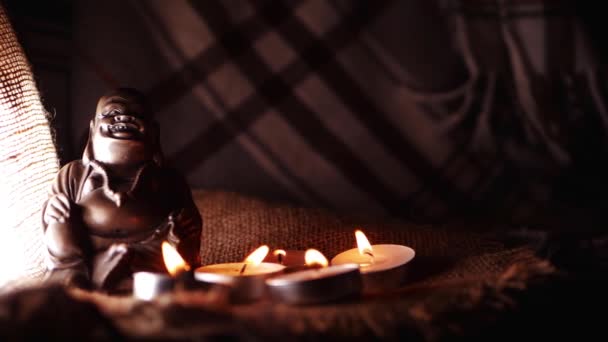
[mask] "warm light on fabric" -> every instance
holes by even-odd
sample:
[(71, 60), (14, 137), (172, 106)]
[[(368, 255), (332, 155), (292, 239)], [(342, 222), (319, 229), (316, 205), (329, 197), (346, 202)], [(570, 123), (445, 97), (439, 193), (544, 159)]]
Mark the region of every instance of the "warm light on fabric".
[(49, 126), (31, 70), (8, 19), (4, 9), (0, 4), (0, 221), (0, 293), (29, 280), (40, 278), (45, 270), (44, 257), (46, 253), (44, 248), (40, 212), (47, 195), (49, 185), (58, 170), (58, 161)]

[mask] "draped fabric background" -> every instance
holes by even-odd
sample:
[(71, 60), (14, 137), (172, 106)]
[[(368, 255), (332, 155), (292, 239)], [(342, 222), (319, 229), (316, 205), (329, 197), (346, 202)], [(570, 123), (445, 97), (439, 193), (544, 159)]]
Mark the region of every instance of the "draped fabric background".
[(552, 1), (321, 1), (124, 1), (75, 2), (74, 40), (77, 57), (73, 73), (73, 141), (79, 152), (98, 96), (110, 87), (125, 84), (143, 89), (151, 97), (161, 123), (165, 151), (171, 161), (185, 173), (194, 187), (232, 190), (269, 198), (345, 211), (384, 216), (424, 216), (437, 220), (453, 214), (526, 217), (548, 208), (587, 208), (602, 201), (606, 166), (606, 118), (604, 77), (585, 29), (571, 4)]
[(42, 204), (46, 199), (49, 184), (58, 170), (58, 162), (46, 113), (43, 107), (28, 63), (12, 29), (3, 7), (0, 4), (0, 221), (0, 293), (29, 279), (38, 278), (43, 274), (44, 249), (42, 235), (40, 210)]
[[(121, 85), (138, 87), (150, 95), (162, 128), (162, 142), (168, 159), (186, 175), (192, 187), (236, 191), (276, 200), (372, 216), (413, 217), (439, 221), (455, 215), (525, 220), (546, 210), (605, 209), (607, 158), (606, 145), (606, 88), (598, 28), (581, 19), (581, 5), (566, 1), (514, 0), (425, 1), (327, 1), (319, 0), (265, 1), (110, 0), (104, 1), (74, 1), (70, 104), (62, 114), (53, 103), (46, 103), (48, 111), (72, 121), (57, 130), (60, 136), (70, 135), (72, 147), (59, 146), (60, 151), (73, 151), (68, 159), (79, 158), (98, 97), (110, 88)], [(41, 266), (41, 243), (33, 202), (42, 202), (42, 190), (57, 168), (50, 135), (27, 64), (3, 15), (2, 20), (2, 127), (2, 217), (7, 219), (2, 235), (24, 230), (35, 265)], [(22, 241), (22, 237), (0, 241)]]

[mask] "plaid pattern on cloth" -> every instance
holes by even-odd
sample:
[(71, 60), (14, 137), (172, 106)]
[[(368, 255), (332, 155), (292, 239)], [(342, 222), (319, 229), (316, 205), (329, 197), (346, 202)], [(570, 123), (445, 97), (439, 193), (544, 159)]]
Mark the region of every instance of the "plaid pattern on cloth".
[[(307, 1), (212, 1), (130, 2), (114, 14), (115, 0), (93, 6), (78, 4), (77, 41), (82, 59), (75, 93), (76, 125), (84, 137), (92, 104), (104, 87), (127, 84), (147, 90), (157, 110), (169, 159), (188, 176), (194, 187), (219, 188), (345, 211), (358, 211), (380, 215), (443, 217), (452, 214), (507, 213), (525, 218), (564, 192), (578, 201), (596, 188), (600, 174), (589, 170), (606, 165), (603, 157), (592, 161), (584, 155), (604, 155), (606, 121), (604, 85), (588, 39), (567, 2), (541, 1), (379, 1), (364, 2), (311, 0)], [(581, 178), (590, 185), (574, 194)], [(103, 24), (112, 12), (112, 26)]]

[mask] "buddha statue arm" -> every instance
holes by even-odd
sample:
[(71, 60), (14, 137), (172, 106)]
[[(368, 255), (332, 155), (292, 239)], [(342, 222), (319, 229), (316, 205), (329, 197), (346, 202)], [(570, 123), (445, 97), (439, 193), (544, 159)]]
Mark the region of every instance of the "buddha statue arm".
[(76, 189), (77, 187), (76, 180), (82, 173), (82, 166), (79, 161), (75, 161), (64, 166), (58, 173), (50, 189), (49, 196), (43, 207), (42, 217), (44, 230), (52, 223), (59, 222), (66, 222), (70, 217), (74, 209), (76, 198)]
[(81, 284), (77, 286), (86, 286), (88, 279), (88, 271), (86, 267), (85, 260), (91, 249), (86, 233), (80, 223), (79, 216), (79, 206), (75, 204), (78, 182), (81, 178), (84, 169), (79, 161), (75, 161), (64, 166), (59, 172), (50, 189), (49, 197), (43, 206), (42, 218), (43, 218), (44, 239), (47, 249), (47, 267), (54, 272), (50, 274), (54, 281), (60, 281), (66, 284)]

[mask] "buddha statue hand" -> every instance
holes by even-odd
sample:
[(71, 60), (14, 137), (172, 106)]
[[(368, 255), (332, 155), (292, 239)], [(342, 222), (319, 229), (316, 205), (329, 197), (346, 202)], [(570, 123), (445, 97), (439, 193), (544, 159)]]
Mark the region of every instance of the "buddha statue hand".
[(46, 205), (44, 212), (43, 220), (46, 225), (57, 222), (63, 223), (67, 221), (70, 216), (71, 206), (70, 201), (66, 195), (62, 193), (58, 193), (50, 197)]

